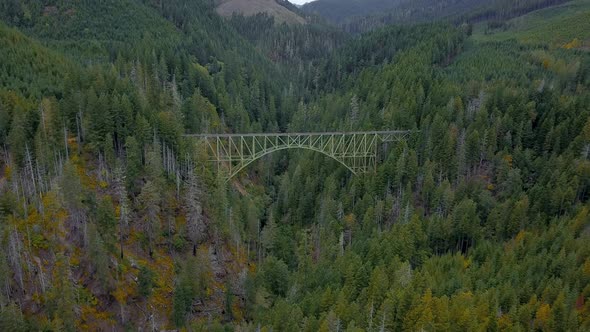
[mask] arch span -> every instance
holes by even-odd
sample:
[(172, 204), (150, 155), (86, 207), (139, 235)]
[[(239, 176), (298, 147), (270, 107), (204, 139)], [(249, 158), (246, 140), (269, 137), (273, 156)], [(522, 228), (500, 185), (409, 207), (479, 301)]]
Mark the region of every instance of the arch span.
[(331, 158), (332, 159), (337, 161), (351, 172), (356, 175), (358, 173), (343, 161), (334, 156), (327, 153), (327, 152), (312, 148), (306, 147), (292, 147), (284, 146), (279, 148), (270, 149), (256, 156), (241, 163), (236, 167), (232, 169), (228, 175), (228, 179), (232, 178), (252, 163), (257, 160), (271, 153), (283, 150), (292, 149), (303, 149), (320, 153)]

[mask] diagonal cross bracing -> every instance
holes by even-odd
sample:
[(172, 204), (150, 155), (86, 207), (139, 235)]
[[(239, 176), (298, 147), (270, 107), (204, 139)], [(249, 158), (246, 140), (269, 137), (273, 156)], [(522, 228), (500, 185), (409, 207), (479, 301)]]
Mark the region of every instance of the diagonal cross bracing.
[(297, 148), (310, 150), (322, 153), (338, 161), (354, 174), (365, 173), (376, 169), (378, 145), (384, 142), (393, 142), (405, 140), (410, 135), (411, 131), (397, 130), (399, 131), (374, 131), (299, 133), (259, 133), (237, 134), (207, 134), (185, 135), (205, 141), (212, 156), (212, 161), (216, 162), (219, 171), (226, 170), (227, 178), (229, 180), (252, 162), (274, 151)]

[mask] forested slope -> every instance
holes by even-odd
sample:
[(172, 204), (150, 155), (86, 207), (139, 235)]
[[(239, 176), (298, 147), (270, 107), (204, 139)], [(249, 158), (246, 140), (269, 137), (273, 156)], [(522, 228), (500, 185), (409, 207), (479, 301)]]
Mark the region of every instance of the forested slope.
[(287, 3), (284, 4), (276, 0), (221, 0), (215, 9), (221, 16), (231, 16), (235, 15), (252, 16), (258, 14), (264, 13), (274, 18), (279, 23), (296, 24), (306, 24), (305, 19), (293, 11), (291, 11)]
[(474, 29), (476, 39), (484, 41), (516, 39), (526, 44), (545, 44), (553, 48), (569, 48), (588, 49), (590, 45), (590, 1), (576, 0), (557, 6), (535, 11), (506, 21), (483, 22), (476, 25)]
[[(240, 131), (277, 130), (279, 121), (288, 121), (289, 102), (296, 108), (295, 92), (284, 92), (287, 87), (280, 71), (221, 19), (207, 2), (180, 1), (156, 7), (136, 1), (60, 2), (53, 6), (34, 1), (13, 3), (4, 20), (18, 29), (1, 26), (2, 84), (0, 91), (0, 142), (2, 149), (1, 207), (3, 260), (2, 327), (6, 330), (62, 330), (183, 325), (189, 311), (191, 319), (212, 315), (218, 320), (223, 318), (226, 285), (236, 283), (245, 264), (245, 247), (226, 245), (227, 224), (213, 230), (211, 198), (204, 185), (216, 186), (210, 173), (190, 176), (198, 158), (193, 145), (181, 138), (181, 133), (226, 131), (228, 125)], [(197, 315), (191, 306), (196, 296), (204, 298)]]
[[(419, 44), (404, 47), (391, 42), (390, 63), (341, 72), (344, 89), (322, 95), (317, 102), (303, 108), (295, 115), (292, 130), (332, 128), (347, 129), (418, 128), (421, 134), (406, 143), (391, 148), (375, 177), (352, 178), (343, 170), (334, 174), (333, 164), (307, 154), (300, 158), (281, 176), (270, 182), (278, 188), (272, 216), (283, 216), (265, 229), (275, 235), (266, 251), (269, 257), (254, 280), (253, 300), (254, 319), (280, 329), (332, 330), (336, 328), (402, 330), (488, 330), (502, 329), (583, 330), (588, 328), (588, 235), (586, 134), (588, 127), (588, 55), (583, 52), (547, 52), (513, 42), (476, 44), (459, 31), (441, 25), (423, 29)], [(381, 45), (384, 36), (418, 32), (411, 28), (405, 30), (389, 29), (371, 35), (346, 51), (360, 58), (368, 45)], [(328, 68), (343, 68), (350, 55), (328, 64)], [(265, 302), (258, 299), (269, 288), (271, 295)], [(327, 70), (328, 80), (339, 76)], [(272, 282), (279, 274), (283, 283)]]
[[(29, 0), (0, 2), (0, 91), (0, 330), (162, 330), (411, 331), (502, 330), (581, 331), (590, 329), (590, 56), (582, 45), (554, 41), (563, 31), (538, 25), (512, 38), (493, 22), (487, 35), (481, 27), (443, 23), (381, 28), (355, 38), (321, 24), (298, 27), (278, 25), (268, 16), (220, 18), (208, 0), (78, 2)], [(413, 129), (410, 140), (380, 146), (377, 172), (356, 177), (335, 161), (309, 150), (278, 151), (255, 162), (228, 183), (208, 160), (206, 146), (181, 136), (185, 133), (380, 130)], [(581, 14), (566, 10), (555, 16), (561, 21)], [(545, 36), (530, 43), (523, 34)]]
[(422, 0), (415, 1), (401, 0), (390, 1), (382, 0), (372, 0), (368, 1), (354, 0), (337, 1), (331, 0), (319, 0), (308, 3), (302, 7), (302, 11), (319, 15), (338, 25), (342, 25), (345, 30), (354, 33), (364, 32), (390, 24), (411, 24), (419, 22), (430, 22), (440, 20), (445, 20), (463, 22), (473, 22), (493, 20), (500, 21), (524, 14), (545, 7), (557, 5), (569, 0), (537, 0), (515, 1), (498, 0), (490, 1), (456, 0), (444, 1)]

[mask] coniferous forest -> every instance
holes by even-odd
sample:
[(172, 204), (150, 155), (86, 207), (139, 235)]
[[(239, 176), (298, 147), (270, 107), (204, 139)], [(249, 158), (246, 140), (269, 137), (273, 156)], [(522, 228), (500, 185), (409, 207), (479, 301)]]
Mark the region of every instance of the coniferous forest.
[[(282, 0), (276, 2), (306, 23), (283, 23), (269, 12), (221, 17), (216, 11), (218, 0), (0, 0), (0, 331), (590, 331), (590, 0), (440, 1), (394, 1), (390, 13), (381, 1), (318, 1), (300, 8)], [(188, 134), (377, 131), (410, 130), (409, 139), (380, 145), (376, 171), (356, 176), (338, 162), (312, 150), (290, 149), (267, 154), (226, 182), (222, 167), (211, 162), (208, 146)]]

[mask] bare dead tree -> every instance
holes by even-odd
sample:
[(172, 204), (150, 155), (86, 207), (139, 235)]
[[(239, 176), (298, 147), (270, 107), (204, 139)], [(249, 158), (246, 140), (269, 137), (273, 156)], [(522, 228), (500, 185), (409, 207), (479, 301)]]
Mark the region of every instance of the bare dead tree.
[(13, 231), (10, 234), (9, 238), (8, 255), (9, 263), (13, 271), (15, 278), (19, 285), (21, 290), (24, 290), (24, 283), (22, 263), (21, 260), (22, 242), (15, 226)]
[(198, 244), (205, 239), (206, 226), (203, 219), (201, 197), (201, 187), (198, 178), (194, 171), (189, 171), (186, 186), (185, 205), (187, 212), (187, 233), (193, 245), (193, 255), (196, 255), (196, 249)]
[(120, 164), (116, 167), (114, 177), (115, 175), (115, 182), (116, 190), (119, 201), (120, 208), (119, 225), (119, 233), (120, 255), (121, 259), (123, 259), (124, 255), (123, 243), (125, 230), (128, 226), (129, 216), (129, 207), (126, 188), (125, 185), (125, 171), (123, 166), (121, 162), (118, 163)]

